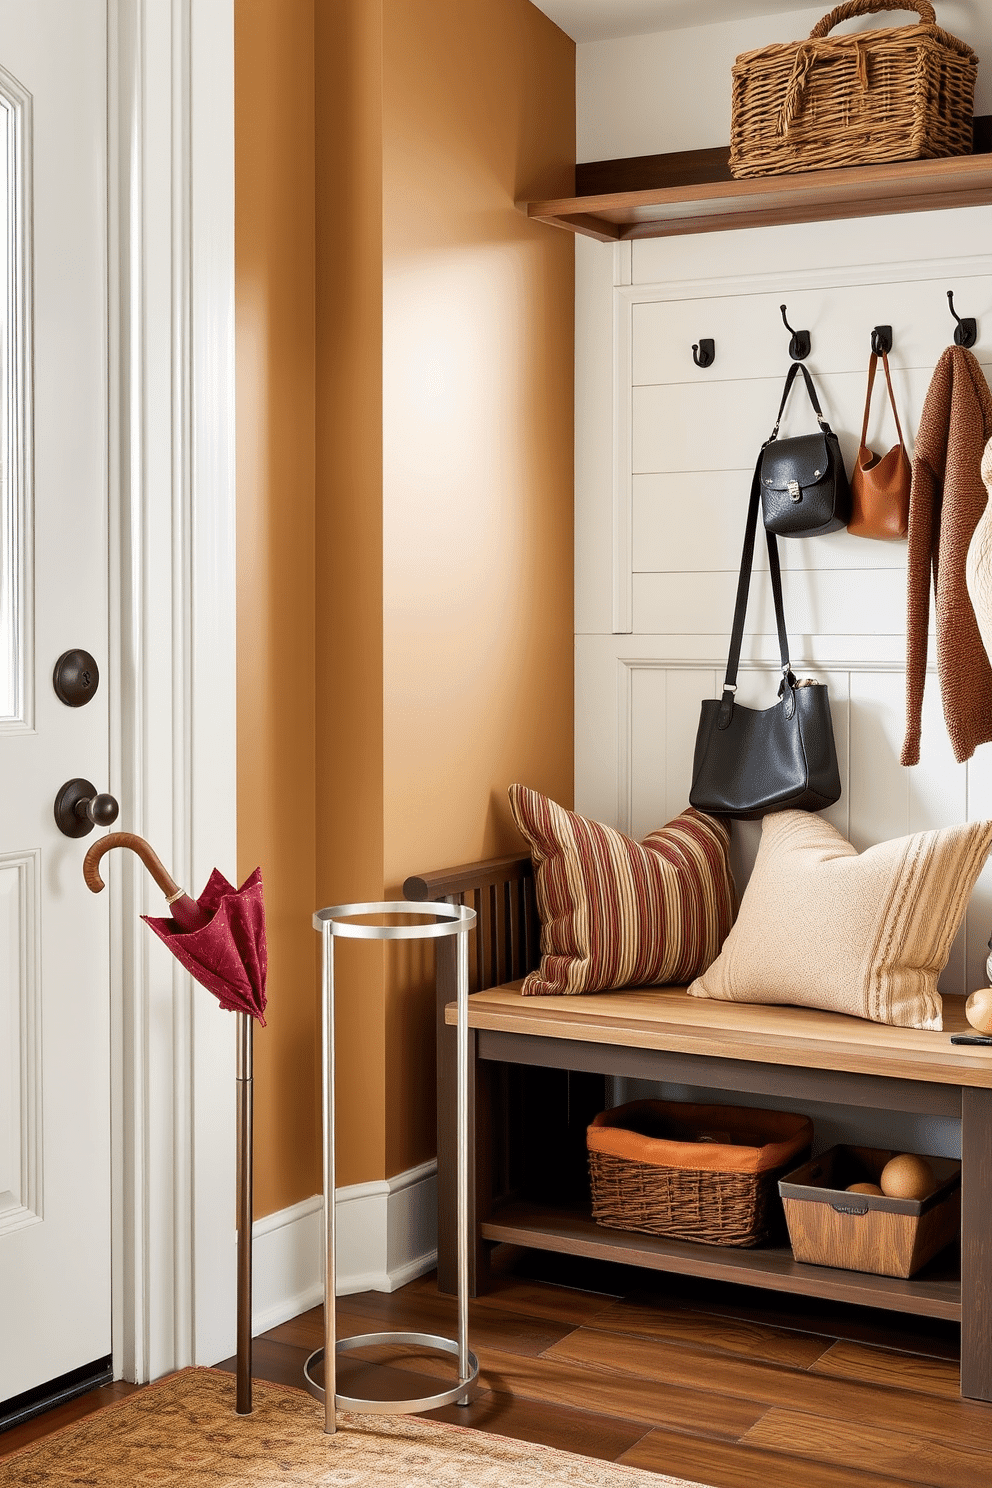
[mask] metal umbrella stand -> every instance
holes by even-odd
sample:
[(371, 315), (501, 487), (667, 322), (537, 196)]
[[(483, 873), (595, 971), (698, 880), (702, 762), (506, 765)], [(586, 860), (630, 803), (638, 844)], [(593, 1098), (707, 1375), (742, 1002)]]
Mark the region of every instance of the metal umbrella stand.
[[(400, 1414), (422, 1412), (457, 1402), (468, 1404), (468, 1390), (478, 1377), (479, 1362), (468, 1346), (468, 935), (476, 920), (475, 910), (461, 905), (397, 901), (346, 904), (323, 909), (314, 914), (314, 928), (322, 934), (323, 1117), (323, 1170), (326, 1260), (324, 1316), (324, 1346), (310, 1355), (303, 1368), (306, 1389), (325, 1404), (325, 1433), (336, 1431), (336, 1408), (367, 1414)], [(430, 939), (458, 935), (457, 978), (457, 1201), (458, 1341), (434, 1335), (402, 1332), (373, 1333), (337, 1340), (336, 1333), (334, 1033), (334, 940), (339, 937), (372, 940)], [(379, 1344), (430, 1348), (458, 1356), (458, 1382), (454, 1387), (420, 1399), (381, 1401), (347, 1396), (336, 1393), (336, 1354)], [(353, 923), (356, 918), (382, 915), (424, 916), (431, 923), (391, 925)], [(323, 1387), (315, 1380), (311, 1371), (323, 1360)]]
[(247, 1012), (237, 1012), (237, 1026), (237, 1310), (236, 1365), (236, 1414), (243, 1415), (252, 1412), (252, 1252), (253, 1164), (253, 1019)]

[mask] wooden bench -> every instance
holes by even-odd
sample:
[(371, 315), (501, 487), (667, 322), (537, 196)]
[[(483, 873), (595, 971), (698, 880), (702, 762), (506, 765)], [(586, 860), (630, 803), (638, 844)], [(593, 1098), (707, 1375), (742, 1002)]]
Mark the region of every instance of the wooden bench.
[[(951, 1046), (948, 1034), (966, 1027), (962, 998), (944, 998), (944, 1033), (892, 1028), (828, 1012), (691, 999), (682, 988), (635, 989), (571, 998), (520, 998), (519, 980), (539, 962), (539, 929), (530, 858), (508, 857), (406, 880), (406, 898), (469, 903), (479, 915), (471, 959), (473, 994), (470, 1000), (470, 1100), (474, 1173), (470, 1186), (470, 1266), (472, 1295), (486, 1289), (488, 1250), (501, 1242), (959, 1321), (962, 1329), (961, 1392), (967, 1398), (992, 1402), (992, 1057), (979, 1046)], [(593, 1222), (583, 1183), (585, 1125), (604, 1100), (606, 1075), (668, 1081), (755, 1096), (786, 1095), (799, 1111), (811, 1099), (854, 1108), (952, 1117), (961, 1121), (962, 1221), (960, 1254), (951, 1246), (916, 1278), (905, 1280), (797, 1263), (788, 1247), (736, 1250), (605, 1228)], [(439, 1290), (455, 1291), (455, 946), (439, 941), (437, 960)]]

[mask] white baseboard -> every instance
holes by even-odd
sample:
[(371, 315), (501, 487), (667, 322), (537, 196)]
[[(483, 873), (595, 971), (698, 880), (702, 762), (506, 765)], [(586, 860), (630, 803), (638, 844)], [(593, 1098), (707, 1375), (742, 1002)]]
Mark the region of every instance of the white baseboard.
[[(392, 1178), (337, 1189), (336, 1197), (337, 1249), (337, 1295), (348, 1295), (368, 1290), (392, 1292), (436, 1265), (436, 1158)], [(315, 1196), (253, 1223), (253, 1334), (257, 1335), (323, 1302), (324, 1287), (323, 1196)]]
[(324, 1295), (323, 1226), (323, 1197), (318, 1195), (255, 1221), (252, 1228), (252, 1333), (257, 1335), (321, 1303)]
[(390, 1292), (434, 1267), (437, 1255), (436, 1214), (437, 1164), (436, 1159), (389, 1179), (338, 1189), (336, 1196), (337, 1249), (337, 1294), (347, 1295), (367, 1290)]

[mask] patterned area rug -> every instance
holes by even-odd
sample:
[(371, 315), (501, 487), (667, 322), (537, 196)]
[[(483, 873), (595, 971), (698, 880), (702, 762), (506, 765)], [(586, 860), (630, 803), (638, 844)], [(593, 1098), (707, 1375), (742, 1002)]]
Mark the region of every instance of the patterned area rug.
[(168, 1485), (185, 1488), (265, 1488), (269, 1485), (318, 1485), (322, 1488), (700, 1488), (681, 1479), (605, 1463), (448, 1424), (434, 1424), (414, 1417), (339, 1415), (339, 1431), (329, 1436), (323, 1432), (323, 1407), (303, 1391), (255, 1381), (252, 1414), (241, 1418), (234, 1414), (235, 1384), (233, 1375), (193, 1368), (164, 1379), (0, 1462), (0, 1484), (5, 1488), (119, 1488)]

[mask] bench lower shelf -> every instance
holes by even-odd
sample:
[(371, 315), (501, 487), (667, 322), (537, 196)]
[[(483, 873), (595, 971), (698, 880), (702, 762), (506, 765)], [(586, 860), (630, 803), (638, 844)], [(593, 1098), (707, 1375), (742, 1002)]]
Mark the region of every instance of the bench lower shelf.
[(961, 1293), (958, 1246), (949, 1247), (916, 1277), (906, 1280), (798, 1263), (788, 1247), (740, 1249), (702, 1245), (663, 1237), (606, 1228), (593, 1221), (589, 1209), (558, 1209), (520, 1200), (500, 1206), (479, 1228), (484, 1240), (586, 1257), (845, 1302), (956, 1321), (961, 1320)]

